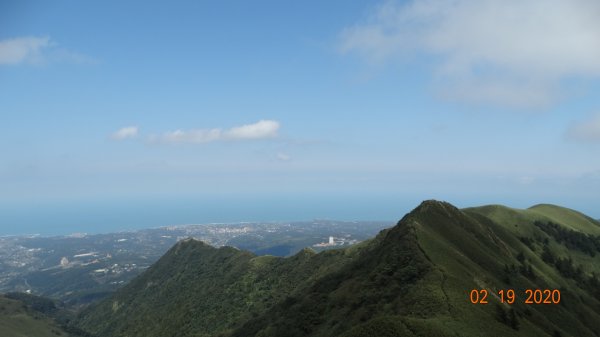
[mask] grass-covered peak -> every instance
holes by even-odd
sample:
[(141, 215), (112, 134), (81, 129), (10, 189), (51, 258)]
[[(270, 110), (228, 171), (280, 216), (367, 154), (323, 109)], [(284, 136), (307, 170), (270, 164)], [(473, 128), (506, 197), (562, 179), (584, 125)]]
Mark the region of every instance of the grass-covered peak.
[[(288, 258), (261, 256), (229, 247), (215, 248), (195, 240), (182, 240), (154, 265), (111, 297), (83, 314), (76, 325), (100, 336), (178, 336), (251, 337), (341, 336), (350, 337), (385, 336), (574, 336), (597, 337), (600, 330), (600, 281), (597, 276), (600, 263), (600, 239), (592, 235), (597, 223), (578, 212), (550, 205), (539, 205), (525, 210), (496, 205), (459, 209), (446, 201), (426, 200), (400, 220), (396, 226), (383, 231), (373, 239), (346, 249), (329, 250), (319, 253), (305, 249)], [(560, 289), (564, 300), (558, 305), (524, 305), (524, 289)], [(490, 293), (488, 306), (471, 304), (468, 296), (471, 289), (485, 289)], [(515, 289), (520, 299), (511, 306), (499, 302), (498, 289)]]

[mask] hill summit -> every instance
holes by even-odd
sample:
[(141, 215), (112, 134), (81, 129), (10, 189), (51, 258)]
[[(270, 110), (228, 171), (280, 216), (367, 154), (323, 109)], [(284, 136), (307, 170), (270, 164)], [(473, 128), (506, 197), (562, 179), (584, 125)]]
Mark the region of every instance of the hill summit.
[[(256, 255), (230, 247), (215, 248), (191, 239), (180, 241), (148, 270), (109, 298), (82, 313), (75, 325), (99, 336), (347, 336), (596, 336), (600, 328), (600, 253), (599, 223), (571, 210), (547, 206), (521, 210), (500, 206), (487, 206), (459, 209), (447, 202), (428, 200), (403, 217), (394, 227), (382, 231), (375, 238), (348, 248), (316, 253), (308, 249), (288, 258)], [(526, 304), (527, 290), (559, 290), (561, 300), (554, 304)], [(500, 290), (516, 292), (514, 303), (503, 302)], [(487, 293), (486, 304), (472, 301), (473, 290), (478, 294)]]

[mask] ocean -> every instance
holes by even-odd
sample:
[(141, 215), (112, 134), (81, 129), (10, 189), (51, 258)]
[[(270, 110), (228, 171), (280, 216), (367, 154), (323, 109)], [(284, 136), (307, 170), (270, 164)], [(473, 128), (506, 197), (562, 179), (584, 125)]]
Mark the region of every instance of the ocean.
[(167, 199), (82, 201), (21, 204), (0, 206), (0, 236), (12, 235), (37, 234), (47, 236), (77, 233), (86, 233), (90, 234), (126, 231), (172, 225), (209, 223), (228, 223), (250, 221), (300, 221), (316, 219), (349, 220), (379, 220), (394, 221), (399, 219), (412, 208), (417, 206), (420, 201), (400, 203), (389, 199), (360, 198), (294, 197), (260, 198), (240, 197), (216, 197), (210, 198)]

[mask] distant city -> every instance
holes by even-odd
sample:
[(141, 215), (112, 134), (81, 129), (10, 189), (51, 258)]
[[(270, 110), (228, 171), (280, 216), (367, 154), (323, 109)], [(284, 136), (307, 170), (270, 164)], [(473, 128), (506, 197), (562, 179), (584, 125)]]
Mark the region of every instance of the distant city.
[(104, 296), (139, 274), (153, 263), (178, 241), (190, 237), (199, 240), (216, 247), (229, 246), (251, 251), (258, 255), (289, 256), (308, 246), (317, 251), (351, 245), (372, 237), (381, 230), (391, 226), (393, 222), (315, 220), (304, 222), (208, 224), (194, 224), (165, 227), (135, 231), (88, 235), (84, 233), (49, 237), (34, 235), (0, 237), (0, 292), (18, 291), (64, 299), (72, 304), (84, 304)]

